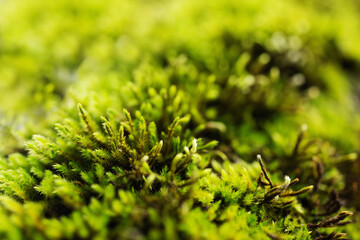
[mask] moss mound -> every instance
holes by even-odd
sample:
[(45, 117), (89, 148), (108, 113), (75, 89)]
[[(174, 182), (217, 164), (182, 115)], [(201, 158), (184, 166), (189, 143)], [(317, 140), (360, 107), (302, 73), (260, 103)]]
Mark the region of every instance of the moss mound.
[(357, 1), (257, 1), (159, 1), (56, 1), (2, 0), (0, 4), (0, 170), (0, 237), (7, 239), (317, 239), (359, 239), (359, 227), (353, 222), (359, 219), (359, 150), (360, 116), (358, 109), (360, 65), (360, 49), (357, 44), (360, 40), (360, 7)]

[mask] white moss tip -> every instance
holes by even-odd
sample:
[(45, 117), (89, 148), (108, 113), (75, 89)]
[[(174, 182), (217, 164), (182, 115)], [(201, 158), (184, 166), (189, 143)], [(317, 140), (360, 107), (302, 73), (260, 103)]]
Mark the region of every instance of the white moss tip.
[(189, 155), (190, 155), (190, 152), (188, 147), (186, 145), (184, 148), (185, 153)]
[(301, 127), (301, 131), (303, 132), (307, 131), (308, 127), (307, 124), (303, 124)]
[(192, 142), (192, 148), (191, 149), (192, 153), (196, 153), (197, 149), (197, 140), (195, 137)]
[(147, 162), (149, 160), (149, 156), (147, 155), (145, 155), (145, 157), (144, 155), (140, 161), (143, 162)]
[(260, 154), (258, 154), (257, 157), (258, 160), (262, 160), (262, 158)]
[(289, 185), (291, 181), (290, 177), (286, 175), (284, 178), (284, 185), (286, 189)]

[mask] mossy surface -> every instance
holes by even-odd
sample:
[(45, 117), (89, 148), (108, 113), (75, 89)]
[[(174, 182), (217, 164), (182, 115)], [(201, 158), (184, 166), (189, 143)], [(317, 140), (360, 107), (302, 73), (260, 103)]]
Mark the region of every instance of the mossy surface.
[(359, 219), (359, 151), (360, 115), (358, 109), (360, 65), (360, 7), (357, 1), (241, 1), (140, 1), (51, 1), (5, 0), (0, 2), (0, 220), (0, 236), (6, 239), (316, 239), (358, 239), (360, 229), (357, 224), (348, 224)]

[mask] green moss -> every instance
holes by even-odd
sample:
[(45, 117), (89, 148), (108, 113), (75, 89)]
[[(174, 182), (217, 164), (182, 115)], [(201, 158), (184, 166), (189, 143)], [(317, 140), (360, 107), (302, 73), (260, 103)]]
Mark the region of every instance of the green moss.
[[(343, 210), (359, 210), (356, 192), (358, 188), (359, 116), (357, 99), (360, 56), (358, 44), (360, 37), (359, 7), (356, 1), (276, 1), (176, 1), (102, 1), (97, 3), (89, 1), (5, 1), (0, 2), (0, 154), (0, 236), (7, 239), (184, 239), (318, 239), (343, 238), (342, 231), (356, 240), (358, 229), (356, 224), (343, 225), (351, 213)], [(336, 232), (325, 228), (336, 227)]]

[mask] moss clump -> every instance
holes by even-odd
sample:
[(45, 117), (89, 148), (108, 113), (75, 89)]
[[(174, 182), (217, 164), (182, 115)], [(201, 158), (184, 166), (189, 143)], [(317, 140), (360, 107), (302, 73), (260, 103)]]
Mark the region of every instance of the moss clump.
[(157, 127), (154, 122), (147, 122), (140, 112), (136, 112), (134, 120), (126, 109), (122, 115), (114, 113), (107, 117), (94, 118), (79, 104), (79, 118), (67, 120), (65, 124), (56, 124), (56, 133), (49, 137), (34, 136), (34, 140), (27, 143), (29, 157), (15, 154), (3, 160), (0, 173), (3, 195), (0, 200), (2, 204), (2, 215), (10, 218), (4, 218), (1, 234), (8, 239), (31, 238), (48, 239), (79, 238), (112, 239), (123, 238), (241, 238), (247, 237), (258, 238), (291, 238), (311, 239), (311, 231), (315, 234), (317, 229), (328, 225), (335, 226), (341, 224), (343, 219), (352, 213), (343, 212), (329, 223), (310, 224), (306, 228), (306, 222), (314, 218), (307, 216), (314, 207), (306, 208), (295, 197), (311, 191), (313, 187), (309, 186), (295, 191), (291, 189), (300, 179), (291, 180), (287, 175), (283, 183), (274, 184), (266, 170), (259, 154), (258, 158), (260, 165), (248, 165), (243, 162), (233, 163), (227, 159), (216, 158), (225, 154), (213, 149), (217, 145), (216, 141), (205, 142), (200, 139), (195, 139), (186, 127), (190, 118), (177, 118), (166, 128)]
[(355, 1), (344, 2), (335, 0), (328, 4), (310, 0), (299, 3), (295, 1), (222, 1), (135, 1), (129, 2), (110, 0), (95, 3), (87, 1), (5, 1), (0, 3), (0, 72), (0, 138), (1, 142), (0, 181), (0, 236), (11, 239), (174, 239), (178, 238), (195, 239), (209, 238), (220, 239), (345, 239), (345, 233), (356, 240), (358, 229), (357, 224), (347, 224), (360, 216), (345, 219), (359, 209), (356, 195), (358, 190), (359, 114), (357, 110), (357, 79), (360, 63), (360, 53), (357, 44), (360, 38), (359, 8)]

